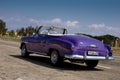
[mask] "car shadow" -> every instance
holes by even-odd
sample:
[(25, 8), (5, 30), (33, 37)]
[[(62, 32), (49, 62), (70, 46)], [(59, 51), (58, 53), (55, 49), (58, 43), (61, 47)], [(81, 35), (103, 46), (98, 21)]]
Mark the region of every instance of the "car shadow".
[(20, 56), (22, 55), (9, 55), (15, 58), (18, 58), (23, 60), (28, 61), (34, 64), (47, 67), (50, 68), (56, 69), (59, 70), (66, 70), (79, 71), (104, 71), (102, 69), (98, 69), (98, 68), (91, 69), (84, 65), (76, 64), (68, 62), (65, 61), (62, 65), (58, 66), (52, 66), (50, 62), (50, 58), (45, 56), (34, 55), (27, 57), (29, 58), (24, 58)]

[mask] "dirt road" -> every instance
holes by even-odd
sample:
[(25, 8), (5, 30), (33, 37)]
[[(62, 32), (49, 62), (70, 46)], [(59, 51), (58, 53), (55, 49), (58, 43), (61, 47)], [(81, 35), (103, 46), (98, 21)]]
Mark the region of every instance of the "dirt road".
[(55, 67), (51, 66), (50, 61), (49, 63), (49, 58), (36, 55), (33, 54), (29, 57), (31, 58), (22, 58), (20, 55), (19, 43), (15, 42), (5, 41), (0, 40), (0, 80), (120, 80), (120, 56), (115, 56), (115, 60), (109, 61), (100, 61), (99, 65), (94, 69), (88, 69), (85, 65), (77, 64), (73, 64), (66, 62), (61, 66), (59, 67)]

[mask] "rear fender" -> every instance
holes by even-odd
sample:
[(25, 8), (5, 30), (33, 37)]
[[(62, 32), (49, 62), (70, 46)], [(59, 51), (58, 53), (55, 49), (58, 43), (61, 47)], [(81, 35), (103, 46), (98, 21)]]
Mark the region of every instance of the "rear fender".
[(105, 47), (108, 51), (108, 55), (111, 56), (112, 56), (112, 49), (110, 45), (108, 45), (104, 44)]

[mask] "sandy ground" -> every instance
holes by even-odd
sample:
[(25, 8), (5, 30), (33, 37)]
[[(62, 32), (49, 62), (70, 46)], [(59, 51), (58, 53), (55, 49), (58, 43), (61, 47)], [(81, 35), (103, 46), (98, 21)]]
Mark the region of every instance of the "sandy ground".
[(115, 60), (109, 61), (101, 61), (95, 69), (88, 69), (85, 65), (77, 64), (73, 64), (66, 62), (61, 66), (59, 67), (55, 67), (51, 66), (50, 62), (48, 57), (44, 57), (37, 55), (32, 54), (30, 57), (31, 58), (22, 58), (20, 55), (19, 43), (17, 42), (6, 41), (0, 40), (0, 80), (120, 80), (120, 57), (119, 55), (115, 56)]

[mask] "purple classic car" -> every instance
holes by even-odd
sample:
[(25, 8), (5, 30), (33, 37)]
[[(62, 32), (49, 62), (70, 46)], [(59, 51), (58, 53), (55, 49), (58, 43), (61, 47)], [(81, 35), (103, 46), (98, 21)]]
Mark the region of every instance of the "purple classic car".
[(40, 26), (37, 30), (35, 34), (31, 36), (26, 36), (21, 38), (21, 47), (20, 45), (21, 52), (21, 56), (24, 57), (28, 57), (31, 53), (35, 53), (43, 55), (50, 56), (50, 60), (52, 65), (57, 65), (62, 63), (66, 59), (72, 62), (77, 62), (86, 63), (86, 64), (89, 68), (93, 68), (96, 67), (99, 61), (100, 60), (104, 60), (113, 59), (111, 48), (110, 46), (104, 44), (100, 41), (83, 35), (67, 34), (67, 30), (64, 28), (60, 28), (52, 26)]

